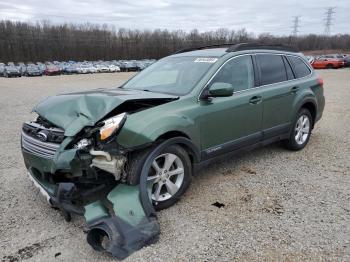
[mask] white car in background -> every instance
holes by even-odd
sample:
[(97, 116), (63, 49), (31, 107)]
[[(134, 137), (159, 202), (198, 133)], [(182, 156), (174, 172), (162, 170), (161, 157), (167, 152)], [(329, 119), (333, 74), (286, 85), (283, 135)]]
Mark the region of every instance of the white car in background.
[(89, 72), (89, 68), (88, 66), (84, 64), (79, 64), (81, 65), (77, 66), (77, 72), (81, 74), (87, 74), (91, 72)]
[(112, 64), (108, 66), (109, 70), (109, 72), (120, 72), (121, 71), (119, 67), (115, 65)]
[(103, 73), (109, 72), (109, 69), (106, 65), (102, 64), (98, 64), (97, 66), (96, 64), (96, 69), (97, 67), (98, 72)]
[(315, 58), (314, 56), (306, 56), (307, 59), (310, 64), (312, 64), (314, 62)]
[(88, 67), (89, 73), (97, 73), (98, 71), (98, 70), (93, 64), (89, 64)]

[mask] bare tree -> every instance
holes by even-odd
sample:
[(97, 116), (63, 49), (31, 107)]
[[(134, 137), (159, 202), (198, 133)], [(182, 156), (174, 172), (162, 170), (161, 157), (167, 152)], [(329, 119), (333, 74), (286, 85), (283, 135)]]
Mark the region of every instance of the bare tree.
[(118, 29), (109, 25), (81, 24), (70, 24), (54, 25), (48, 21), (44, 21), (33, 24), (29, 23), (2, 20), (0, 24), (0, 62), (16, 61), (30, 62), (60, 60), (58, 61), (73, 60), (81, 61), (86, 60), (138, 59), (147, 58), (161, 58), (183, 48), (214, 44), (249, 42), (257, 42), (269, 44), (292, 44), (304, 51), (311, 50), (333, 49), (350, 50), (350, 34), (328, 36), (311, 34), (300, 36), (274, 36), (267, 33), (256, 36), (243, 29), (237, 31), (221, 28), (214, 31), (200, 32), (196, 29), (186, 32), (181, 30), (171, 31), (158, 29), (154, 30), (134, 30), (122, 28)]

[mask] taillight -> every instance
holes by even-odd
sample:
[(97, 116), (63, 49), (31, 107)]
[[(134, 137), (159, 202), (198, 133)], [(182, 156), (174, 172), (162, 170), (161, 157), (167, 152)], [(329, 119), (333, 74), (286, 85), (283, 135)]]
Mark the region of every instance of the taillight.
[(322, 88), (324, 84), (324, 81), (322, 77), (318, 77), (317, 82), (318, 80), (318, 83)]

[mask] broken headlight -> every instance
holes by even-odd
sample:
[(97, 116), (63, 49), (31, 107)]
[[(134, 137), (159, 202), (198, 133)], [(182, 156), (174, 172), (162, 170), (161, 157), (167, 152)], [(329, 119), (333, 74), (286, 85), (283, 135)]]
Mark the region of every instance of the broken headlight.
[(73, 146), (74, 148), (79, 149), (83, 149), (92, 144), (91, 140), (85, 138), (83, 139), (82, 139), (77, 143)]
[(114, 134), (121, 128), (124, 123), (126, 119), (127, 114), (126, 113), (122, 113), (103, 121), (104, 125), (100, 128), (100, 139), (101, 141), (105, 140), (110, 137)]

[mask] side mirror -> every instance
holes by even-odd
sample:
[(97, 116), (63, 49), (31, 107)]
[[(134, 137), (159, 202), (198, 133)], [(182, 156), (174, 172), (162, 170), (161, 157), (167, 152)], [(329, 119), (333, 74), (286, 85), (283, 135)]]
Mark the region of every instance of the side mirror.
[(227, 83), (221, 82), (214, 82), (210, 87), (208, 91), (208, 97), (225, 97), (232, 96), (234, 89), (232, 85)]

